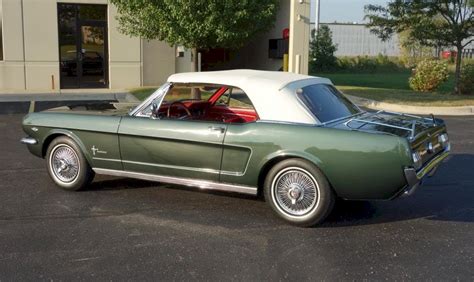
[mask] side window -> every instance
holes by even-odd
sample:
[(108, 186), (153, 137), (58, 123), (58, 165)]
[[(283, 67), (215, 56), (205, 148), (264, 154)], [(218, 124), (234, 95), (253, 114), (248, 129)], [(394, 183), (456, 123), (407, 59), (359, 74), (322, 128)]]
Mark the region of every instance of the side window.
[[(213, 95), (218, 88), (214, 87), (204, 86), (193, 86), (179, 85), (175, 85), (169, 89), (164, 98), (164, 102), (168, 102), (169, 103), (177, 101), (186, 101), (193, 100), (198, 101), (196, 100), (206, 101)], [(200, 97), (200, 99), (193, 99), (193, 89)]]
[(210, 103), (208, 101), (211, 96), (220, 88), (220, 86), (208, 85), (204, 85), (174, 84), (169, 88), (167, 92), (154, 98), (154, 99), (149, 102), (150, 104), (137, 114), (137, 116), (144, 117), (152, 117), (156, 119), (169, 119), (192, 120), (204, 120), (206, 111), (209, 107)]
[(254, 108), (251, 102), (246, 93), (242, 90), (238, 88), (229, 88), (219, 99), (216, 104), (225, 105), (226, 105), (231, 108), (236, 108), (251, 109), (253, 110)]
[[(244, 123), (256, 121), (258, 116), (248, 96), (239, 88), (225, 86), (221, 85), (187, 84), (172, 84), (164, 94), (163, 90), (153, 97), (149, 98), (141, 111), (136, 114), (137, 116), (158, 119), (172, 119), (202, 121), (212, 121), (228, 123)], [(214, 99), (215, 95), (220, 95), (217, 101)], [(222, 94), (221, 89), (226, 91)]]
[(221, 95), (216, 103), (216, 105), (224, 106), (228, 106), (230, 102), (231, 92), (232, 92), (232, 88), (230, 88), (226, 90), (226, 92)]

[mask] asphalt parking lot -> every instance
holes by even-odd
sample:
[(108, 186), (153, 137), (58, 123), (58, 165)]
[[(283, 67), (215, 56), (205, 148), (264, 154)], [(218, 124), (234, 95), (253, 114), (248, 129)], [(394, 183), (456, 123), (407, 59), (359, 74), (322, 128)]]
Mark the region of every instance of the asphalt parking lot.
[(335, 210), (325, 224), (317, 228), (304, 229), (290, 226), (278, 219), (264, 201), (252, 197), (206, 192), (142, 181), (105, 177), (97, 177), (89, 190), (81, 192), (66, 192), (57, 188), (48, 177), (44, 160), (32, 156), (18, 140), (24, 136), (20, 126), (23, 114), (0, 114), (0, 281), (21, 280), (249, 280), (382, 280), (474, 280), (474, 117), (454, 117), (446, 118), (454, 152), (432, 178), (413, 196), (388, 202), (338, 202)]

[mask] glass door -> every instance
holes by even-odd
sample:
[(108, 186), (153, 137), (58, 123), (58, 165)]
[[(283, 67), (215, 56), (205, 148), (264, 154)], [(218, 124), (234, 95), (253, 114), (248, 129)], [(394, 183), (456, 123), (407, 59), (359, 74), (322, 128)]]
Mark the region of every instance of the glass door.
[(80, 25), (81, 39), (78, 57), (79, 64), (78, 73), (80, 77), (79, 80), (79, 88), (94, 88), (107, 87), (106, 78), (106, 73), (107, 65), (105, 47), (106, 32), (105, 25), (92, 24)]
[(62, 89), (73, 88), (108, 88), (108, 67), (107, 24), (107, 5), (72, 4), (58, 3), (58, 10), (59, 45), (60, 65), (60, 80)]

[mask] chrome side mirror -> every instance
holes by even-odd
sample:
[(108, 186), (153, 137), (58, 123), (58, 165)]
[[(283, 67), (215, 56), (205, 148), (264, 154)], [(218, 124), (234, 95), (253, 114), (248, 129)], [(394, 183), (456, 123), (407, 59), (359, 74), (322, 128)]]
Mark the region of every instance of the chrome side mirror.
[(151, 118), (153, 119), (157, 119), (158, 117), (158, 110), (159, 112), (158, 105), (156, 103), (152, 103), (151, 108)]

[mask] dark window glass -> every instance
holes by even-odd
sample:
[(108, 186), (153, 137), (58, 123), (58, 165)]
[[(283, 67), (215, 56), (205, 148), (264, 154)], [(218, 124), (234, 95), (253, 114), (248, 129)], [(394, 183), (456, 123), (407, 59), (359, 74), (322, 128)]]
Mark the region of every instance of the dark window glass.
[(3, 16), (2, 1), (0, 1), (0, 61), (3, 61), (4, 57), (3, 56), (3, 26), (2, 24), (3, 20)]
[(309, 109), (321, 122), (325, 122), (353, 115), (360, 111), (355, 105), (346, 98), (333, 86), (324, 84), (315, 84), (304, 87), (301, 89), (297, 90), (297, 95), (305, 104)]
[(79, 8), (79, 18), (82, 20), (99, 20), (104, 21), (106, 20), (107, 12), (107, 6), (105, 5), (91, 5), (88, 4), (84, 5), (80, 5)]

